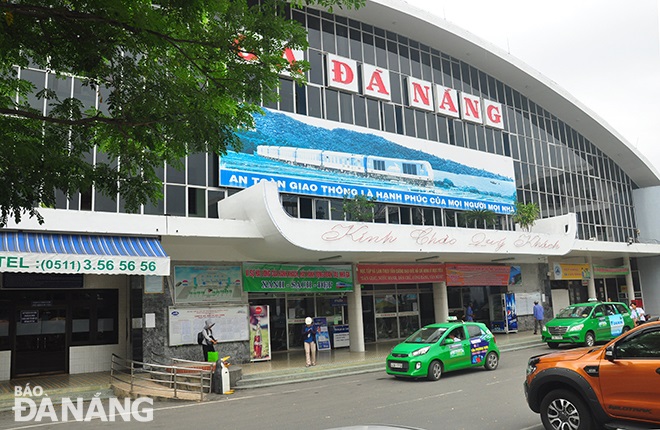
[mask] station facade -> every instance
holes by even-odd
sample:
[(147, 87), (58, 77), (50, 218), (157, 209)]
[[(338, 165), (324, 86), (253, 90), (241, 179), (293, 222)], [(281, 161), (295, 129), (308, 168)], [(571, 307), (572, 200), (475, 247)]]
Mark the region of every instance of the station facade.
[[(170, 357), (198, 360), (203, 356), (195, 338), (206, 319), (214, 320), (220, 350), (239, 362), (270, 359), (276, 352), (301, 348), (301, 326), (309, 315), (327, 330), (327, 347), (364, 351), (371, 343), (404, 338), (420, 326), (452, 317), (467, 318), (468, 305), (476, 319), (503, 333), (532, 328), (531, 302), (540, 301), (549, 317), (568, 304), (589, 300), (640, 301), (649, 313), (660, 313), (660, 228), (652, 221), (660, 198), (659, 172), (620, 135), (563, 90), (512, 57), (444, 21), (395, 0), (371, 0), (361, 10), (330, 13), (310, 8), (291, 11), (292, 17), (307, 28), (310, 48), (285, 55), (309, 61), (308, 85), (301, 86), (282, 75), (278, 103), (264, 107), (253, 130), (238, 133), (244, 148), (221, 157), (211, 154), (190, 154), (183, 170), (162, 166), (163, 201), (143, 206), (139, 214), (125, 213), (120, 196), (112, 200), (94, 190), (74, 196), (59, 195), (57, 207), (40, 209), (46, 223), (27, 220), (0, 230), (0, 379), (43, 373), (82, 373), (109, 369), (111, 354), (151, 363)], [(92, 92), (73, 77), (59, 79), (46, 71), (27, 68), (18, 72), (38, 87), (91, 99), (102, 109), (103, 94)], [(530, 229), (514, 224), (512, 216), (516, 203), (537, 203), (542, 214)]]

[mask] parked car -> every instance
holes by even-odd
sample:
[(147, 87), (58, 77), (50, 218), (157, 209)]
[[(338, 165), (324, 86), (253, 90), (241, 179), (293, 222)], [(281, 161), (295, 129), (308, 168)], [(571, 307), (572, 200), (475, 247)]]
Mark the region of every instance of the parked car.
[(546, 430), (572, 429), (577, 430), (586, 430), (607, 428), (630, 429), (660, 429), (660, 322), (648, 322), (630, 330), (603, 346), (592, 348), (578, 348), (531, 357), (528, 362), (524, 390), (529, 407), (540, 416)]
[(587, 346), (592, 346), (597, 342), (608, 341), (629, 330), (635, 326), (630, 314), (630, 309), (625, 303), (617, 302), (606, 302), (590, 301), (585, 303), (573, 304), (561, 310), (554, 319), (547, 322), (542, 331), (542, 340), (547, 343), (550, 348), (556, 348), (561, 344), (575, 344)]
[(404, 341), (394, 347), (387, 358), (386, 365), (386, 372), (397, 377), (420, 378), (424, 377), (430, 380), (438, 380), (444, 372), (473, 367), (483, 367), (489, 370), (495, 370), (499, 364), (500, 353), (493, 335), (484, 323), (472, 322), (448, 322), (428, 325), (418, 330)]

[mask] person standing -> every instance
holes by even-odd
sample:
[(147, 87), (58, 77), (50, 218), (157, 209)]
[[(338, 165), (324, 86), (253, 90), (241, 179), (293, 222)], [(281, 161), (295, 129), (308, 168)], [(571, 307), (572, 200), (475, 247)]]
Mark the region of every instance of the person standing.
[(466, 311), (466, 321), (474, 321), (474, 315), (473, 304), (472, 302), (468, 302), (467, 308)]
[(542, 305), (540, 305), (538, 301), (534, 301), (533, 311), (534, 323), (534, 334), (538, 334), (538, 331), (542, 331), (544, 316), (544, 310)]
[(636, 326), (641, 324), (645, 322), (646, 320), (646, 316), (645, 312), (643, 308), (639, 307), (633, 302), (630, 303), (631, 313), (631, 317), (633, 320)]
[(305, 351), (306, 361), (306, 367), (315, 366), (316, 364), (316, 337), (317, 331), (315, 326), (311, 317), (306, 317), (305, 322), (305, 326), (303, 326), (303, 342)]
[(215, 351), (214, 345), (218, 343), (215, 339), (213, 335), (212, 328), (215, 324), (210, 320), (206, 320), (204, 328), (202, 332), (204, 339), (202, 342), (202, 346), (204, 361), (208, 361), (208, 353), (214, 351)]

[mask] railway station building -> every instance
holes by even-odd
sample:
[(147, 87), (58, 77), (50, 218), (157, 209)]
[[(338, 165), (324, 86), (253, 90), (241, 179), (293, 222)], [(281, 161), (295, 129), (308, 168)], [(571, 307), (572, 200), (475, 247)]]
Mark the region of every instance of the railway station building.
[[(184, 170), (162, 166), (163, 201), (143, 206), (138, 214), (126, 213), (120, 196), (108, 198), (96, 191), (59, 197), (57, 207), (39, 209), (46, 223), (27, 218), (0, 231), (0, 380), (41, 373), (80, 373), (109, 370), (111, 354), (152, 363), (166, 357), (201, 360), (196, 334), (210, 318), (221, 350), (238, 362), (269, 359), (278, 352), (302, 348), (300, 327), (312, 316), (328, 336), (326, 347), (364, 351), (374, 343), (405, 338), (419, 327), (451, 317), (466, 318), (467, 306), (497, 334), (532, 329), (531, 303), (538, 299), (550, 317), (567, 305), (594, 299), (641, 303), (651, 315), (660, 311), (660, 227), (655, 219), (660, 196), (659, 172), (620, 134), (563, 89), (522, 62), (458, 27), (398, 0), (368, 0), (362, 9), (326, 11), (306, 7), (289, 13), (308, 30), (309, 49), (287, 54), (310, 62), (306, 86), (281, 75), (278, 103), (265, 106), (253, 130), (240, 132), (243, 150), (222, 156), (196, 153), (187, 157)], [(63, 94), (82, 94), (100, 104), (104, 98), (72, 77), (60, 79), (46, 70), (19, 69), (20, 77)], [(530, 227), (516, 224), (513, 215), (517, 204), (537, 204), (541, 215)]]

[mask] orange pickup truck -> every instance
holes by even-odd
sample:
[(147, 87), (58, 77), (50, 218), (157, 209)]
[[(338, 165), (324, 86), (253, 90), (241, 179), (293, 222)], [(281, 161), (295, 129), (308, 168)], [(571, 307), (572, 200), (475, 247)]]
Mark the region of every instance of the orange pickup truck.
[(660, 429), (660, 321), (644, 323), (602, 346), (588, 348), (582, 347), (531, 357), (528, 363), (524, 388), (529, 408), (539, 414), (546, 430), (570, 429), (575, 430), (589, 430), (606, 428), (625, 429)]

